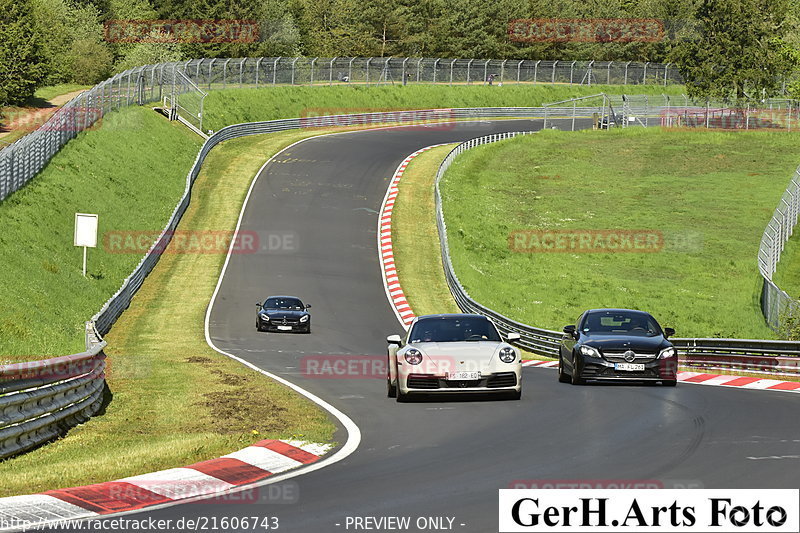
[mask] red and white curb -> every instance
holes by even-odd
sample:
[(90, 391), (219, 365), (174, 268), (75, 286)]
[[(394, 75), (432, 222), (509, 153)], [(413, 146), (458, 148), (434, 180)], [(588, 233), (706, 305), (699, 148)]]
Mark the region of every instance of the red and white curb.
[[(318, 461), (333, 446), (299, 441), (263, 440), (250, 446), (222, 457), (182, 467), (86, 486), (52, 490), (38, 494), (0, 498), (0, 531), (22, 529), (64, 520), (77, 520), (115, 513), (127, 512), (164, 504), (206, 496), (216, 496), (222, 500), (236, 489), (259, 482), (277, 474)], [(259, 498), (250, 494), (247, 498)], [(237, 500), (229, 503), (242, 503)]]
[(420, 154), (441, 145), (433, 145), (421, 149), (406, 157), (397, 168), (391, 180), (379, 213), (378, 232), (378, 248), (380, 253), (381, 269), (385, 290), (390, 303), (399, 321), (407, 328), (416, 316), (410, 306), (400, 285), (394, 258), (391, 229), (392, 214), (395, 202), (399, 192), (398, 185), (410, 161)]
[[(778, 380), (765, 378), (751, 377), (682, 371), (677, 374), (678, 381), (685, 383), (717, 386), (763, 390), (769, 390), (800, 393), (800, 382)], [(558, 368), (558, 361), (527, 360), (522, 363), (523, 366), (546, 368)]]

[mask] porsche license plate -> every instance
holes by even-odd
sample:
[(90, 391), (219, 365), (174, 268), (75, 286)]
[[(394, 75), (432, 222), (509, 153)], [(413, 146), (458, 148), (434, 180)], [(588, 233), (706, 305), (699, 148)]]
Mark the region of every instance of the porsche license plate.
[(292, 326), (288, 326), (280, 325), (276, 328), (279, 330), (284, 331), (290, 331), (292, 330)]
[(481, 371), (455, 371), (457, 372), (448, 373), (446, 379), (451, 380), (477, 380), (481, 378)]
[(615, 363), (614, 368), (620, 371), (645, 371), (645, 364), (625, 363)]

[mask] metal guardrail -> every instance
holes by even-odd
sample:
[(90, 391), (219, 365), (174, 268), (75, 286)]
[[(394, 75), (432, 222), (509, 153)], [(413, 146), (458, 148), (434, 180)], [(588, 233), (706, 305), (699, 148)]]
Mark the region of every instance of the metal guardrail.
[[(680, 365), (694, 369), (711, 370), (730, 370), (767, 375), (800, 376), (800, 342), (786, 341), (702, 338), (675, 338), (671, 340), (678, 350)], [(440, 165), (435, 178), (435, 209), (445, 278), (453, 298), (462, 311), (486, 315), (493, 320), (502, 334), (506, 335), (510, 332), (520, 333), (520, 340), (515, 344), (537, 355), (555, 358), (559, 358), (559, 346), (563, 332), (539, 328), (513, 320), (479, 303), (471, 298), (458, 279), (450, 257), (446, 222), (443, 214), (440, 187), (441, 180), (458, 155), (476, 146), (492, 143), (520, 135), (527, 135), (534, 132), (515, 132), (481, 137), (459, 144), (447, 155)]]
[(106, 343), (100, 339), (91, 323), (86, 323), (86, 351), (78, 354), (27, 363), (0, 365), (0, 459), (21, 453), (64, 434), (68, 429), (87, 420), (99, 410), (103, 402), (105, 383), (105, 356), (103, 352)]

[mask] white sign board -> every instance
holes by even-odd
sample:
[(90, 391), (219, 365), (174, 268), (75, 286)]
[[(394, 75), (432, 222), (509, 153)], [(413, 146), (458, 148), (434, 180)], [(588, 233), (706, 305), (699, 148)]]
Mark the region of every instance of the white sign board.
[(93, 247), (97, 246), (98, 215), (94, 214), (75, 213), (74, 246)]

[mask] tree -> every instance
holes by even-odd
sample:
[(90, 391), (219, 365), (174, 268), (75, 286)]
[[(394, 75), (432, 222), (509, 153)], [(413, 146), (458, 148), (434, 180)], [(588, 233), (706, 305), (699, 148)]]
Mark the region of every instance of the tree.
[(40, 38), (31, 21), (31, 6), (29, 0), (0, 0), (0, 106), (21, 104), (33, 95), (37, 86), (44, 77), (46, 72), (41, 51)]
[(696, 39), (678, 44), (671, 54), (671, 60), (678, 64), (691, 96), (722, 98), (740, 100), (749, 96), (772, 95), (781, 91), (783, 79), (792, 70), (792, 63), (787, 59), (782, 42), (786, 32), (785, 21), (788, 11), (787, 0), (702, 0), (695, 14), (702, 32)]

